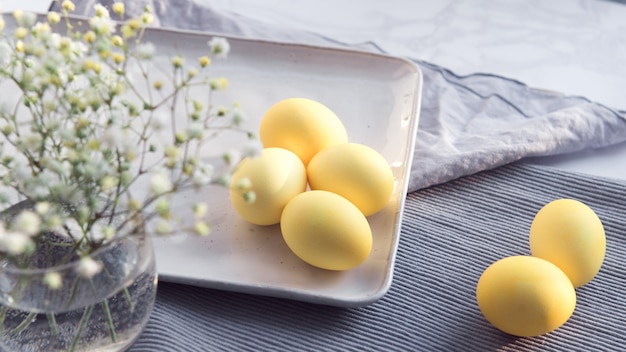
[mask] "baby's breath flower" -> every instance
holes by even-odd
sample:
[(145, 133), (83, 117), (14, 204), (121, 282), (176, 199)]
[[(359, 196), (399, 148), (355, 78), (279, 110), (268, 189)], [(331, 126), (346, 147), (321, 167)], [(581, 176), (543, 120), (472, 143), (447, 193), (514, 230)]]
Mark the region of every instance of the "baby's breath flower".
[(33, 26), (37, 18), (36, 14), (32, 12), (28, 11), (25, 11), (18, 22), (19, 26), (29, 27)]
[(2, 32), (5, 27), (5, 23), (4, 19), (0, 14), (0, 32)]
[(171, 145), (169, 145), (165, 147), (164, 152), (164, 156), (166, 156), (168, 158), (176, 158), (180, 155), (180, 151), (178, 147)]
[(82, 67), (83, 69), (88, 70), (94, 70), (97, 64), (93, 59), (87, 59), (83, 62)]
[(202, 111), (203, 107), (203, 105), (201, 101), (194, 99), (192, 102), (192, 104), (195, 112), (196, 111)]
[(253, 191), (248, 191), (243, 194), (243, 196), (244, 200), (248, 203), (250, 204), (255, 202), (256, 200), (256, 193)]
[(16, 9), (12, 14), (15, 20), (15, 21), (19, 23), (21, 21), (24, 11), (20, 9)]
[(171, 215), (171, 211), (169, 201), (163, 198), (161, 198), (156, 202), (155, 206), (155, 210), (159, 217), (163, 219), (169, 220), (169, 219)]
[(94, 31), (90, 30), (91, 31), (87, 31), (83, 36), (83, 40), (88, 43), (94, 43), (97, 37), (96, 38), (96, 34)]
[(95, 4), (94, 7), (95, 12), (95, 16), (105, 18), (111, 17), (110, 16), (109, 12), (103, 5), (99, 4)]
[(41, 135), (36, 133), (32, 133), (27, 135), (22, 137), (22, 138), (18, 143), (18, 149), (22, 150), (23, 151), (34, 151), (38, 150), (41, 146), (43, 141), (43, 139)]
[(22, 40), (17, 40), (15, 44), (15, 50), (18, 52), (23, 53), (24, 51), (24, 44)]
[(141, 203), (138, 199), (134, 198), (131, 198), (128, 202), (128, 209), (134, 212), (141, 210)]
[(160, 90), (163, 86), (163, 81), (159, 80), (157, 80), (153, 83), (153, 87), (157, 90)]
[(62, 285), (62, 278), (59, 272), (53, 271), (46, 273), (43, 280), (47, 287), (48, 286), (50, 289), (54, 290), (59, 289)]
[(125, 149), (123, 155), (125, 159), (126, 160), (130, 162), (136, 160), (138, 155), (136, 149), (129, 148), (131, 149)]
[(36, 234), (40, 231), (41, 220), (39, 216), (35, 212), (29, 211), (22, 211), (15, 219), (12, 226), (14, 230), (18, 231), (27, 235), (32, 236)]
[(111, 175), (107, 175), (102, 178), (100, 182), (100, 186), (101, 186), (103, 191), (107, 192), (112, 190), (116, 187), (118, 183), (118, 179), (115, 177)]
[(29, 34), (29, 30), (27, 28), (23, 27), (19, 27), (15, 29), (14, 34), (15, 38), (20, 39), (24, 39)]
[(184, 131), (177, 131), (175, 134), (175, 141), (177, 144), (181, 144), (186, 142), (188, 140), (188, 136), (186, 132)]
[(53, 215), (49, 216), (46, 216), (44, 220), (45, 223), (48, 228), (57, 228), (61, 227), (63, 223), (63, 219), (58, 215)]
[(244, 112), (239, 108), (235, 108), (231, 110), (231, 119), (232, 123), (234, 126), (238, 126), (242, 124), (242, 123), (246, 121), (246, 118)]
[(216, 112), (217, 116), (226, 116), (226, 115), (228, 112), (229, 111), (227, 107), (223, 106), (219, 106), (221, 107), (218, 107)]
[(119, 47), (123, 46), (124, 42), (123, 38), (117, 35), (115, 35), (111, 38), (111, 42), (114, 46)]
[(157, 224), (155, 230), (157, 234), (162, 235), (170, 234), (172, 231), (172, 227), (169, 221), (165, 220), (159, 220)]
[(59, 23), (61, 19), (61, 16), (56, 12), (52, 11), (47, 13), (47, 19), (49, 23), (54, 25)]
[(193, 205), (193, 213), (195, 218), (200, 218), (204, 217), (207, 213), (208, 211), (208, 207), (207, 203), (203, 202), (200, 202)]
[(32, 27), (32, 32), (33, 36), (37, 37), (41, 37), (45, 38), (51, 31), (50, 25), (48, 23), (44, 22), (39, 22)]
[(98, 262), (93, 259), (89, 257), (84, 257), (80, 259), (76, 269), (77, 274), (83, 277), (88, 279), (92, 278), (102, 270), (102, 263)]
[(203, 56), (199, 58), (199, 60), (200, 66), (204, 68), (204, 67), (208, 66), (211, 62), (210, 58), (207, 56)]
[(124, 14), (125, 8), (124, 3), (120, 2), (115, 2), (112, 6), (112, 11), (120, 16), (123, 16)]
[(187, 136), (191, 139), (197, 139), (199, 140), (205, 137), (204, 136), (205, 131), (204, 127), (201, 123), (197, 122), (192, 122), (194, 123), (190, 123), (186, 130)]
[(175, 68), (179, 68), (183, 66), (184, 62), (184, 61), (183, 57), (179, 56), (176, 56), (172, 58), (172, 64)]
[(141, 19), (142, 23), (146, 24), (150, 24), (153, 23), (154, 19), (153, 15), (151, 13), (145, 12), (141, 15)]
[(230, 50), (230, 45), (228, 41), (224, 38), (220, 37), (214, 37), (207, 42), (211, 53), (216, 57), (221, 58), (226, 58)]
[(188, 176), (192, 176), (195, 170), (196, 166), (188, 162), (184, 162), (183, 165), (183, 173)]
[(128, 23), (126, 23), (120, 27), (120, 31), (124, 39), (125, 38), (130, 38), (134, 36), (136, 32)]
[(0, 237), (0, 250), (7, 253), (11, 255), (20, 255), (32, 251), (34, 244), (29, 236), (23, 233), (19, 232), (5, 232)]
[(103, 235), (105, 240), (109, 240), (115, 237), (116, 233), (116, 231), (114, 227), (112, 226), (106, 226), (102, 228)]
[(119, 53), (114, 53), (112, 56), (113, 61), (117, 64), (119, 64), (125, 61), (125, 58), (123, 54)]
[(150, 189), (153, 194), (159, 195), (164, 194), (172, 190), (173, 185), (171, 181), (166, 172), (162, 171), (158, 171), (151, 174), (150, 185)]
[(209, 165), (205, 165), (198, 167), (196, 167), (192, 175), (192, 184), (196, 187), (200, 187), (210, 183), (211, 181), (211, 177), (213, 176), (214, 168), (212, 165), (208, 164)]
[(136, 31), (141, 28), (141, 23), (139, 20), (132, 18), (134, 19), (129, 19), (126, 24), (134, 31)]
[(45, 215), (50, 211), (51, 207), (51, 206), (49, 202), (41, 201), (43, 202), (38, 202), (35, 206), (35, 211), (40, 215)]
[(211, 89), (216, 90), (221, 90), (226, 89), (228, 85), (228, 81), (227, 79), (222, 77), (223, 78), (215, 78), (210, 80), (210, 85)]
[(245, 177), (244, 177), (240, 179), (235, 186), (238, 190), (244, 191), (250, 189), (252, 186), (252, 184), (249, 178)]
[(73, 2), (69, 0), (64, 0), (62, 3), (62, 7), (66, 12), (70, 12), (75, 10), (75, 6)]
[(98, 34), (104, 35), (108, 35), (115, 32), (115, 23), (108, 17), (91, 17), (89, 21), (90, 28)]
[(210, 228), (209, 224), (203, 221), (197, 221), (194, 225), (194, 229), (195, 233), (201, 236), (208, 236), (210, 233)]

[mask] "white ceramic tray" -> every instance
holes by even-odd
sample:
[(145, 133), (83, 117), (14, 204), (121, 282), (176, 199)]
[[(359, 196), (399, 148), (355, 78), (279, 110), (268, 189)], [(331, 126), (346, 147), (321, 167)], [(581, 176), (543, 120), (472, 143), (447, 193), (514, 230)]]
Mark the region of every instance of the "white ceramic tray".
[[(177, 203), (188, 203), (203, 199), (211, 205), (212, 234), (203, 238), (183, 234), (154, 240), (160, 280), (233, 291), (287, 298), (324, 304), (350, 307), (366, 305), (382, 297), (390, 286), (400, 231), (403, 209), (418, 123), (422, 82), (422, 74), (417, 66), (403, 59), (363, 52), (262, 41), (229, 38), (232, 50), (226, 61), (215, 60), (212, 66), (213, 76), (226, 76), (229, 81), (228, 91), (214, 96), (214, 104), (227, 104), (234, 99), (240, 103), (248, 118), (246, 127), (256, 132), (264, 112), (277, 101), (291, 97), (305, 97), (319, 101), (335, 111), (346, 127), (351, 141), (365, 144), (379, 151), (392, 166), (396, 182), (393, 196), (386, 208), (369, 218), (374, 238), (372, 253), (364, 263), (352, 271), (332, 272), (309, 266), (292, 254), (282, 239), (278, 226), (263, 227), (251, 225), (240, 219), (231, 207), (226, 189), (214, 186), (197, 193), (178, 196)], [(158, 55), (182, 54), (191, 60), (205, 54), (210, 34), (155, 29), (148, 31), (146, 40), (155, 43)], [(233, 138), (223, 138), (216, 142), (216, 150), (221, 151), (244, 141)]]

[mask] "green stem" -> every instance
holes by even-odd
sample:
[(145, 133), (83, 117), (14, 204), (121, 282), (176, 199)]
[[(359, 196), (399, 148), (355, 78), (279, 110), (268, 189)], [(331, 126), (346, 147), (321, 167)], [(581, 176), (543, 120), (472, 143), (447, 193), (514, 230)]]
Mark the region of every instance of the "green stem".
[(103, 299), (105, 300), (101, 302), (104, 310), (105, 312), (107, 323), (112, 342), (115, 343), (117, 339), (116, 338), (116, 334), (114, 325), (108, 302), (108, 299)]
[[(135, 306), (134, 305), (127, 286), (122, 289), (124, 296), (129, 306), (130, 313), (133, 313), (134, 311)], [(106, 266), (105, 266), (103, 270), (106, 275), (110, 280), (114, 281), (113, 277)]]
[(129, 291), (127, 287), (126, 286), (123, 290), (124, 296), (126, 300), (129, 305), (130, 313), (133, 313), (134, 311), (135, 306), (130, 295)]
[(66, 308), (70, 306), (73, 301), (77, 291), (79, 282), (80, 281), (80, 277), (77, 277), (74, 282), (72, 288), (72, 290), (70, 296), (66, 305)]
[(80, 320), (78, 330), (72, 342), (72, 344), (69, 350), (69, 352), (71, 352), (75, 351), (77, 345), (83, 333), (83, 331), (86, 326), (94, 307), (93, 305), (89, 305), (85, 310)]
[(19, 334), (31, 324), (36, 315), (35, 311), (28, 314), (28, 316), (10, 333), (15, 334)]
[(47, 313), (47, 318), (53, 335), (57, 335), (58, 333), (58, 327), (54, 313)]
[(4, 332), (4, 323), (6, 318), (6, 314), (9, 308), (7, 307), (9, 306), (2, 306), (2, 307), (0, 310), (0, 334), (3, 334)]
[[(105, 298), (102, 302), (100, 302), (105, 313), (105, 315), (109, 332), (112, 342), (116, 342), (116, 334), (114, 325), (110, 309), (108, 302), (108, 299)], [(93, 280), (90, 280), (90, 285), (96, 298), (98, 293), (96, 288), (93, 282)]]

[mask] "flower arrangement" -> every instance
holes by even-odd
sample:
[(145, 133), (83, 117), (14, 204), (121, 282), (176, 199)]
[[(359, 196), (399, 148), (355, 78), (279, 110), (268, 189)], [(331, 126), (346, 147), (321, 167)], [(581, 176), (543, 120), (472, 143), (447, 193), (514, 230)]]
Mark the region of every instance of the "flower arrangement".
[[(25, 199), (33, 205), (0, 221), (0, 261), (10, 261), (15, 265), (27, 266), (39, 246), (71, 246), (76, 256), (81, 257), (80, 273), (87, 278), (96, 274), (101, 266), (87, 256), (113, 239), (134, 234), (152, 221), (156, 233), (166, 234), (181, 230), (171, 212), (170, 196), (180, 191), (213, 183), (228, 184), (229, 167), (220, 172), (200, 156), (202, 149), (215, 134), (227, 129), (254, 136), (241, 128), (243, 113), (237, 105), (216, 107), (211, 104), (211, 93), (226, 89), (228, 82), (224, 77), (210, 78), (208, 72), (212, 58), (227, 58), (230, 44), (223, 38), (214, 38), (208, 42), (207, 53), (191, 65), (180, 55), (171, 58), (169, 71), (153, 66), (154, 45), (142, 42), (146, 27), (154, 20), (149, 8), (138, 18), (124, 19), (124, 3), (115, 3), (111, 8), (122, 20), (118, 25), (104, 6), (95, 5), (95, 16), (77, 25), (68, 18), (75, 5), (70, 0), (61, 2), (62, 13), (50, 12), (43, 21), (30, 12), (14, 11), (15, 30), (7, 34), (4, 20), (0, 18), (0, 26), (3, 30), (0, 46), (0, 90), (18, 92), (13, 99), (1, 98), (0, 106), (0, 207), (5, 209)], [(211, 228), (203, 218), (208, 206), (205, 202), (193, 206), (195, 222), (184, 230), (207, 236)], [(51, 272), (45, 281), (52, 289), (63, 284), (58, 274)], [(237, 151), (224, 154), (226, 163), (235, 164), (239, 159)], [(46, 237), (51, 231), (62, 235), (65, 241), (51, 242)], [(190, 91), (204, 88), (206, 100), (195, 99)]]
[(0, 19), (0, 349), (53, 350), (81, 350), (111, 344), (115, 350), (127, 347), (147, 323), (156, 292), (154, 257), (146, 239), (147, 231), (163, 235), (184, 231), (207, 236), (211, 227), (206, 218), (208, 203), (196, 203), (189, 209), (194, 221), (181, 222), (172, 212), (172, 195), (212, 184), (228, 185), (233, 168), (246, 153), (254, 153), (254, 147), (211, 152), (222, 156), (219, 162), (208, 162), (209, 142), (225, 132), (239, 134), (244, 142), (256, 136), (242, 128), (244, 114), (236, 102), (227, 107), (212, 104), (213, 97), (228, 86), (227, 78), (210, 76), (211, 60), (227, 58), (230, 48), (228, 41), (217, 36), (207, 41), (206, 54), (191, 61), (180, 55), (157, 55), (155, 46), (144, 40), (153, 16), (149, 7), (139, 16), (127, 18), (123, 2), (114, 3), (110, 9), (119, 19), (115, 21), (107, 8), (95, 4), (95, 15), (87, 20), (70, 16), (75, 6), (70, 0), (57, 0), (62, 10), (42, 16), (20, 11)]
[[(170, 196), (178, 192), (215, 183), (228, 184), (229, 169), (221, 170), (201, 158), (201, 151), (214, 136), (224, 130), (238, 131), (250, 138), (255, 137), (242, 129), (243, 114), (237, 103), (229, 107), (211, 105), (211, 95), (228, 87), (226, 77), (208, 77), (212, 59), (227, 58), (230, 44), (223, 38), (213, 38), (208, 42), (207, 54), (189, 64), (183, 56), (170, 57), (169, 68), (154, 66), (155, 45), (143, 41), (146, 27), (154, 20), (149, 7), (140, 17), (125, 18), (124, 3), (115, 3), (110, 9), (121, 19), (119, 23), (112, 19), (108, 9), (100, 5), (95, 5), (95, 16), (79, 23), (69, 20), (75, 4), (67, 0), (61, 3), (62, 13), (50, 12), (45, 19), (22, 11), (13, 12), (15, 27), (12, 32), (5, 28), (5, 20), (0, 17), (0, 92), (0, 152), (0, 208), (8, 209), (23, 199), (33, 205), (4, 218), (0, 225), (0, 261), (8, 261), (17, 266), (28, 266), (39, 247), (70, 246), (75, 256), (81, 258), (80, 274), (88, 278), (99, 272), (101, 265), (87, 256), (113, 239), (132, 235), (149, 222), (159, 235), (183, 230), (206, 236), (211, 229), (204, 217), (209, 205), (202, 203), (193, 205), (194, 223), (184, 226), (172, 216)], [(52, 272), (44, 279), (49, 287), (54, 288), (64, 285), (58, 273)], [(239, 150), (223, 154), (228, 165), (238, 163)], [(61, 241), (51, 241), (46, 234), (58, 233)], [(194, 98), (193, 90), (201, 92), (206, 99)]]

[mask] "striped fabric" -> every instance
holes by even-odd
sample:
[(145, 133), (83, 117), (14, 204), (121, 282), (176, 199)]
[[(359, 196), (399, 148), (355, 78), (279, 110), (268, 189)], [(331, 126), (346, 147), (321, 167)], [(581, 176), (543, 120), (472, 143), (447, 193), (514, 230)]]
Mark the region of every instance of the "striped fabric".
[[(387, 295), (371, 305), (355, 310), (164, 283), (160, 284), (156, 307), (146, 330), (132, 348), (131, 352), (179, 351), (519, 351), (626, 351), (626, 183), (580, 175), (525, 164), (513, 164), (412, 193), (408, 196), (393, 283)], [(607, 256), (601, 271), (593, 281), (577, 290), (577, 307), (571, 319), (557, 331), (537, 338), (517, 338), (501, 333), (485, 321), (476, 304), (474, 293), (476, 283), (483, 270), (491, 263), (506, 256), (529, 254), (528, 231), (535, 213), (547, 202), (564, 197), (578, 199), (593, 208), (603, 222), (607, 236)]]

